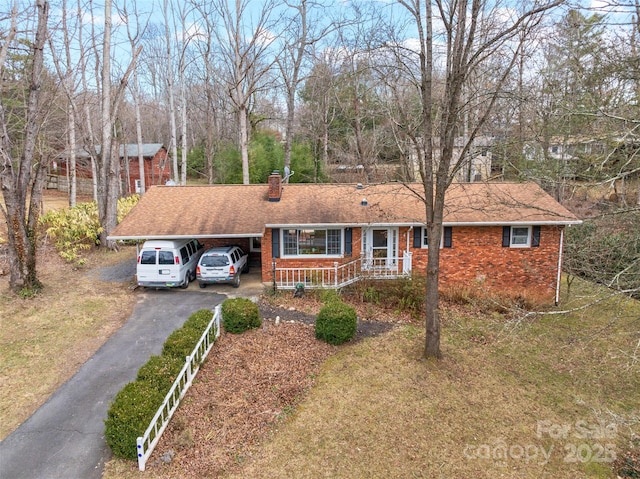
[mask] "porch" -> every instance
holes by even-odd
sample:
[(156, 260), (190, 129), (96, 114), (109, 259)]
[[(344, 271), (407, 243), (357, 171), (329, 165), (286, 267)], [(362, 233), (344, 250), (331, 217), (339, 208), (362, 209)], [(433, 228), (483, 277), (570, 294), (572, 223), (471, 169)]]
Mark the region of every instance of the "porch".
[(295, 289), (300, 283), (305, 289), (318, 288), (338, 289), (366, 278), (371, 279), (395, 279), (401, 277), (410, 277), (412, 269), (412, 252), (405, 251), (402, 256), (376, 258), (369, 255), (364, 255), (352, 261), (342, 264), (335, 262), (332, 267), (279, 267), (277, 261), (272, 262), (272, 271), (273, 285), (275, 289)]

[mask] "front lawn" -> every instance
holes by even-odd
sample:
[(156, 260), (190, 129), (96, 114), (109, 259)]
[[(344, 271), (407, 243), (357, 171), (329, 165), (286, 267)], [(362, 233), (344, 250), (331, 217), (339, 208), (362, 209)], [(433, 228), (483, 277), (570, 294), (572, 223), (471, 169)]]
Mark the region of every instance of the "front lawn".
[[(343, 346), (322, 365), (312, 391), (295, 402), (265, 433), (237, 435), (246, 439), (226, 446), (231, 455), (222, 469), (215, 469), (217, 477), (244, 478), (300, 478), (304, 477), (395, 478), (433, 477), (454, 478), (548, 478), (615, 477), (614, 469), (624, 472), (623, 462), (635, 453), (636, 461), (628, 460), (626, 470), (635, 475), (640, 429), (640, 302), (618, 296), (602, 299), (608, 292), (576, 280), (570, 295), (552, 315), (499, 314), (489, 308), (482, 313), (477, 303), (445, 306), (443, 314), (443, 361), (426, 361), (421, 358), (425, 334), (421, 322), (405, 323), (386, 335)], [(141, 475), (133, 463), (110, 462), (105, 478), (140, 477), (200, 477), (215, 470), (204, 463), (197, 469), (185, 468), (182, 460), (191, 448), (206, 448), (206, 442), (195, 439), (187, 446), (166, 442), (157, 453), (157, 458), (171, 450), (175, 456), (170, 463), (159, 461)], [(178, 411), (176, 419), (185, 435), (200, 428), (205, 417), (212, 422), (209, 434), (214, 436), (234, 422), (208, 400), (206, 390), (216, 389), (215, 374), (200, 396), (191, 396), (189, 411)], [(221, 462), (220, 451), (212, 449), (200, 455)], [(204, 410), (193, 406), (200, 403), (208, 405)], [(596, 305), (582, 308), (597, 299)], [(304, 354), (299, 347), (294, 354)]]

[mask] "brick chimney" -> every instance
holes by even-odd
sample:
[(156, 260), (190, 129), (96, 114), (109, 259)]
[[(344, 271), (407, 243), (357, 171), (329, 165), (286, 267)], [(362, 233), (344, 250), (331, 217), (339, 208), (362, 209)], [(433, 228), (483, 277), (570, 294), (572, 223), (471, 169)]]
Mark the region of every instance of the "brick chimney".
[(270, 175), (268, 179), (268, 201), (272, 202), (276, 202), (280, 201), (282, 193), (282, 178), (279, 171), (273, 171)]

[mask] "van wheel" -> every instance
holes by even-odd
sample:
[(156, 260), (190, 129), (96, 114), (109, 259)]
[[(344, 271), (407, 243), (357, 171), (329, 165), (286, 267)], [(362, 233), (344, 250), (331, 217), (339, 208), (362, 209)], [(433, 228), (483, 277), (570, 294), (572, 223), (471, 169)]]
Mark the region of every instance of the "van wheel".
[(242, 271), (242, 272), (246, 274), (249, 273), (250, 267), (249, 262), (247, 261)]
[(190, 281), (190, 274), (188, 271), (187, 274), (185, 276), (185, 280), (182, 286), (180, 287), (183, 289), (187, 289), (189, 285)]
[(238, 288), (240, 285), (240, 272), (238, 272), (234, 278), (233, 284), (231, 285), (235, 288)]
[(202, 289), (206, 288), (206, 283), (200, 282), (199, 283), (199, 287)]

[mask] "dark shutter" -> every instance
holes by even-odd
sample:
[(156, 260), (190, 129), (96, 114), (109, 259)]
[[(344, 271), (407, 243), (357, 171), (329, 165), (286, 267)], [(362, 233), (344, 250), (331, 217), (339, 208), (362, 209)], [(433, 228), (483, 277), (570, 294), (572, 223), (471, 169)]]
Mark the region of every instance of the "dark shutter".
[(444, 240), (443, 247), (446, 248), (451, 248), (452, 246), (452, 227), (450, 226), (445, 226), (444, 229)]
[(505, 247), (509, 247), (510, 245), (511, 227), (509, 226), (503, 226), (503, 233), (502, 246)]
[(278, 228), (272, 228), (272, 257), (275, 258), (279, 258), (280, 256), (279, 243), (279, 233), (280, 229)]
[(537, 226), (533, 226), (532, 231), (533, 232), (531, 246), (534, 247), (539, 247), (540, 245), (540, 234), (541, 228), (538, 224)]
[(350, 228), (346, 228), (345, 231), (345, 255), (347, 256), (351, 256), (352, 254), (352, 229)]
[(423, 229), (422, 227), (414, 227), (414, 245), (413, 243), (414, 248), (418, 248), (422, 247), (422, 243)]

